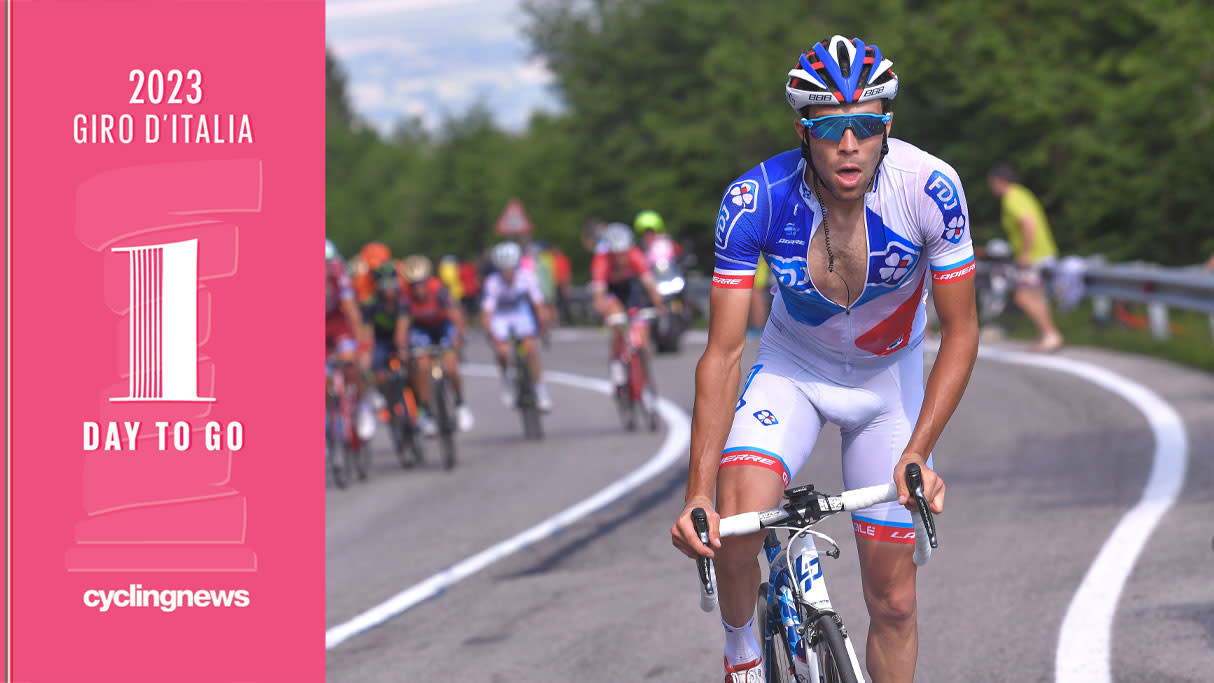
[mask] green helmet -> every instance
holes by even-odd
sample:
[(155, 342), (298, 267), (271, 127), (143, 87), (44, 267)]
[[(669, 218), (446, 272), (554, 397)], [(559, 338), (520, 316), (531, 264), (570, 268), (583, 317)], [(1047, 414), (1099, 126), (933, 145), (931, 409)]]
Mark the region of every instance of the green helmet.
[(664, 232), (664, 222), (660, 215), (655, 210), (644, 210), (636, 215), (634, 222), (634, 229), (637, 233), (641, 233), (648, 229), (652, 229), (656, 232)]

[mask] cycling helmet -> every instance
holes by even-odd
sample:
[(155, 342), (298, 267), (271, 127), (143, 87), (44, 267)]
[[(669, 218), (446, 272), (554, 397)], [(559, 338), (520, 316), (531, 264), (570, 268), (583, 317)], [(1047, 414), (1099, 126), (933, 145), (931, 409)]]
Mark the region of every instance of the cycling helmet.
[(642, 233), (646, 230), (651, 229), (657, 232), (664, 232), (664, 222), (660, 215), (655, 210), (644, 210), (638, 213), (634, 221), (634, 228), (637, 233)]
[(404, 278), (410, 284), (414, 284), (425, 281), (430, 277), (432, 270), (432, 265), (430, 260), (423, 255), (417, 254), (407, 257), (404, 261), (402, 267)]
[(512, 270), (517, 268), (520, 262), (522, 255), (522, 249), (516, 242), (503, 242), (494, 247), (491, 255), (494, 266), (501, 270)]
[(379, 291), (386, 293), (393, 293), (399, 291), (400, 285), (397, 273), (394, 265), (390, 262), (385, 262), (371, 272), (374, 279), (376, 287)]
[(337, 247), (330, 239), (326, 238), (325, 249), (325, 259), (328, 261), (341, 258)]
[(625, 224), (618, 222), (614, 222), (607, 225), (603, 235), (605, 241), (609, 252), (616, 254), (627, 252), (633, 245), (633, 231)]
[(785, 90), (788, 101), (794, 110), (800, 113), (804, 108), (812, 105), (827, 106), (864, 102), (877, 99), (894, 99), (898, 88), (898, 79), (892, 68), (892, 61), (884, 59), (877, 45), (867, 45), (858, 38), (848, 40), (838, 34), (817, 44), (801, 54), (796, 65), (789, 72)]
[(375, 241), (367, 243), (361, 250), (360, 254), (362, 261), (366, 264), (369, 269), (373, 271), (377, 270), (391, 259), (391, 253), (388, 247), (380, 242)]

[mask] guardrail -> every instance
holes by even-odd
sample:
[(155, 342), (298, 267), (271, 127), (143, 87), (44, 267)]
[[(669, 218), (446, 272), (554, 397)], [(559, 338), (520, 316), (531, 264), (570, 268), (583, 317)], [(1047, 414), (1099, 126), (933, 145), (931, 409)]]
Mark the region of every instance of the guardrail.
[[(1137, 263), (1108, 263), (1095, 259), (1087, 259), (1084, 271), (1084, 296), (1091, 298), (1094, 318), (1101, 321), (1111, 320), (1114, 301), (1125, 301), (1146, 304), (1150, 332), (1156, 339), (1165, 340), (1170, 337), (1169, 309), (1179, 309), (1203, 313), (1209, 317), (1212, 342), (1214, 342), (1214, 273), (1199, 266), (1179, 268)], [(687, 295), (698, 312), (707, 313), (711, 282), (708, 277), (692, 273), (687, 277)], [(589, 290), (584, 285), (572, 288), (570, 302), (576, 321), (589, 324), (597, 323), (597, 317), (591, 308)]]
[(1200, 267), (1170, 268), (1145, 264), (1106, 264), (1088, 262), (1084, 274), (1085, 296), (1091, 298), (1094, 316), (1100, 320), (1108, 320), (1112, 314), (1113, 302), (1119, 300), (1146, 304), (1150, 332), (1156, 339), (1165, 340), (1170, 336), (1169, 309), (1174, 308), (1204, 313), (1208, 316), (1214, 342), (1214, 273)]

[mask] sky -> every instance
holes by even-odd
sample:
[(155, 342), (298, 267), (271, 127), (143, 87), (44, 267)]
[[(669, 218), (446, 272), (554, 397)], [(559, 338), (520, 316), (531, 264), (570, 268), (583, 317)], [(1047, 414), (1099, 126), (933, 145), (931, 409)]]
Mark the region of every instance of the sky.
[(404, 117), (419, 116), (427, 129), (437, 130), (444, 118), (462, 113), (479, 100), (493, 112), (498, 124), (509, 130), (524, 130), (532, 110), (556, 111), (560, 105), (552, 87), (553, 78), (541, 59), (530, 54), (530, 46), (522, 31), (525, 20), (517, 0), (326, 0), (326, 43), (347, 75), (347, 91), (355, 113), (385, 133)]

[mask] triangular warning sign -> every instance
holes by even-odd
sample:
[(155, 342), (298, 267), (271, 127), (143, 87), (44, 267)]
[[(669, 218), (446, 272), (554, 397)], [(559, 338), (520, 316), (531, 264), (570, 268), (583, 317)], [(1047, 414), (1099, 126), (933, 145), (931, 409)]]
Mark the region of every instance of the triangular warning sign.
[(513, 197), (507, 204), (496, 224), (496, 230), (497, 234), (511, 237), (530, 236), (533, 228), (531, 221), (528, 217), (521, 201)]

